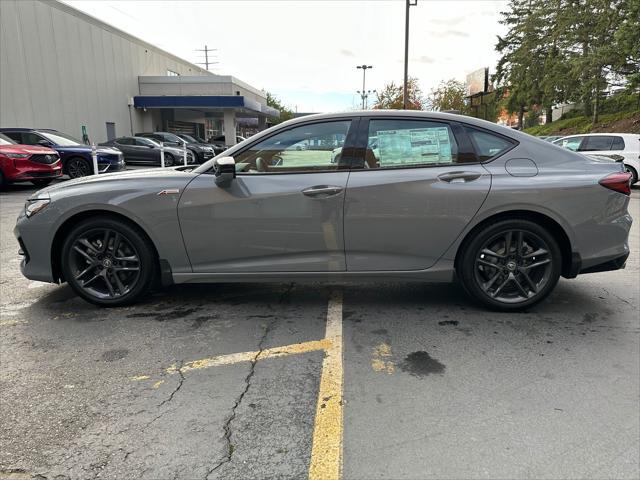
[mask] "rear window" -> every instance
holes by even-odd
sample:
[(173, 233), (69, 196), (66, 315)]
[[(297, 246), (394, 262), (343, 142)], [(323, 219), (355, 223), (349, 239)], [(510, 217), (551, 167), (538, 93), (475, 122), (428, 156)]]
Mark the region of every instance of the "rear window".
[(473, 144), (479, 159), (481, 162), (489, 160), (507, 151), (513, 147), (516, 142), (505, 137), (482, 130), (467, 126), (464, 126), (465, 130)]

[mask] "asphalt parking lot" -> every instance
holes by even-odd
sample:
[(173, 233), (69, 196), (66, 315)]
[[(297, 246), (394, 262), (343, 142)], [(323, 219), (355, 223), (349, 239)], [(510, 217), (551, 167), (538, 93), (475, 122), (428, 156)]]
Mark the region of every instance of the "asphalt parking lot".
[(640, 318), (639, 246), (640, 189), (634, 189), (630, 211), (636, 220), (631, 233), (631, 254), (626, 270), (581, 276), (575, 280), (562, 280), (549, 300), (525, 313), (511, 314), (490, 313), (470, 303), (458, 286), (387, 283), (361, 285), (235, 284), (175, 287), (154, 294), (138, 306), (100, 310), (75, 297), (68, 287), (32, 282), (22, 277), (12, 228), (31, 187), (14, 186), (0, 194), (1, 219), (0, 228), (0, 478), (333, 478), (340, 473), (344, 479), (501, 478), (638, 478), (640, 474)]

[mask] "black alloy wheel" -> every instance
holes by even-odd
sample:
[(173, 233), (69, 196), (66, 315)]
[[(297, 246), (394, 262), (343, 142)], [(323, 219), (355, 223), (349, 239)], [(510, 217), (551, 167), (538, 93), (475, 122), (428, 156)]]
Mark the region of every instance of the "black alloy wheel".
[(173, 155), (167, 153), (166, 152), (164, 157), (165, 163), (165, 167), (170, 167), (174, 165), (174, 159)]
[(92, 174), (92, 167), (87, 160), (79, 157), (75, 157), (68, 160), (66, 167), (67, 172), (70, 178), (77, 178), (87, 176)]
[(481, 231), (478, 236), (469, 243), (464, 251), (461, 266), (461, 278), (466, 289), (475, 298), (486, 305), (499, 310), (515, 310), (527, 307), (542, 300), (553, 290), (559, 278), (561, 267), (561, 254), (557, 243), (547, 230), (532, 222), (525, 220), (507, 220), (488, 227)]
[(117, 306), (131, 303), (148, 290), (155, 275), (155, 261), (152, 247), (146, 237), (135, 228), (119, 220), (108, 218), (99, 218), (82, 222), (71, 231), (65, 241), (62, 251), (62, 266), (64, 277), (77, 294), (90, 302), (103, 306)]

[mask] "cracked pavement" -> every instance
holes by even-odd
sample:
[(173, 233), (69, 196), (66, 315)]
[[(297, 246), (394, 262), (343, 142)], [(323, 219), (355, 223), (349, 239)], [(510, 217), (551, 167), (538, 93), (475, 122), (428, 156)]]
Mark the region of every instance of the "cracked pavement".
[[(0, 478), (93, 479), (139, 478), (154, 479), (192, 478), (200, 479), (307, 478), (323, 351), (314, 351), (277, 358), (259, 359), (265, 349), (323, 339), (330, 286), (233, 284), (176, 286), (155, 293), (137, 306), (100, 310), (75, 297), (68, 287), (31, 282), (21, 276), (12, 229), (19, 209), (32, 188), (16, 186), (0, 195)], [(639, 478), (640, 398), (639, 255), (640, 189), (635, 188), (632, 201), (632, 254), (625, 271), (586, 275), (572, 281), (563, 280), (546, 303), (519, 315), (498, 314), (475, 307), (455, 285), (381, 284), (344, 286), (343, 314), (344, 368), (344, 478)], [(240, 352), (255, 352), (252, 360), (197, 370), (181, 369), (194, 360)]]

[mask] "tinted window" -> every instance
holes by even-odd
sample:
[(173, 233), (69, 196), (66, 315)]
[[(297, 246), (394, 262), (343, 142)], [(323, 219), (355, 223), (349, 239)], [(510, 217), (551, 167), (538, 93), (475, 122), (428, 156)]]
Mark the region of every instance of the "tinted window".
[(622, 137), (613, 137), (613, 142), (611, 148), (611, 150), (615, 150), (616, 151), (625, 149), (625, 145), (624, 141)]
[(497, 156), (512, 148), (515, 144), (515, 142), (504, 137), (471, 127), (465, 125), (465, 129), (473, 144), (480, 161), (485, 161)]
[(123, 145), (133, 145), (134, 143), (133, 139), (128, 137), (123, 137), (115, 140), (116, 143)]
[(22, 139), (21, 132), (4, 132), (4, 134), (14, 141), (19, 144), (23, 144)]
[(135, 138), (135, 144), (139, 146), (158, 146), (158, 144), (155, 140), (151, 139), (138, 137), (139, 138)]
[(613, 137), (609, 136), (587, 136), (584, 141), (580, 147), (579, 151), (601, 151), (610, 150), (612, 145)]
[(410, 166), (425, 166), (457, 163), (458, 146), (452, 131), (447, 124), (425, 120), (391, 119), (388, 120), (370, 120), (369, 124), (368, 141), (367, 149), (365, 153), (365, 168), (400, 168)]
[(37, 134), (30, 132), (23, 132), (22, 135), (22, 142), (23, 144), (32, 145), (38, 145), (39, 142), (46, 139), (41, 136)]
[(321, 171), (338, 169), (342, 150), (351, 121), (335, 121), (305, 125), (291, 129), (275, 135), (252, 146), (235, 157), (236, 169), (238, 173), (269, 173)]

